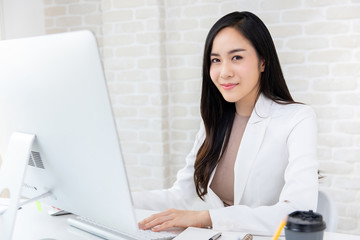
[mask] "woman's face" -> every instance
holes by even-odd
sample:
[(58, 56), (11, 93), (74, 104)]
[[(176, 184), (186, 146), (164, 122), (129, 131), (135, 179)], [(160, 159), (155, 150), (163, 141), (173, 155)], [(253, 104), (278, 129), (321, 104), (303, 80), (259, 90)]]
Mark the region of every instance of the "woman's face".
[(264, 69), (264, 62), (258, 58), (255, 48), (252, 45), (240, 32), (233, 28), (228, 27), (221, 30), (214, 39), (210, 56), (211, 61), (210, 70), (210, 76), (213, 82), (219, 90), (226, 101), (236, 103), (236, 105), (248, 105), (254, 106), (256, 99), (258, 95), (260, 76)]

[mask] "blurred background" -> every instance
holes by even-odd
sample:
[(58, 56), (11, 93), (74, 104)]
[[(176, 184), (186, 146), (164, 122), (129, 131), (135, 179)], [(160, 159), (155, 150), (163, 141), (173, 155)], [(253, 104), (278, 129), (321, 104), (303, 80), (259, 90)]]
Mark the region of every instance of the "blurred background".
[(295, 100), (311, 105), (316, 111), (318, 118), (318, 155), (322, 177), (320, 186), (330, 194), (337, 206), (339, 217), (339, 232), (360, 234), (360, 0), (225, 0), (219, 1), (209, 0), (0, 0), (0, 39), (9, 39), (88, 29), (96, 35), (102, 58), (117, 124), (132, 191), (170, 187), (176, 178), (176, 172), (185, 164), (184, 160), (191, 148), (201, 120), (199, 108), (201, 81), (202, 51), (207, 33), (218, 18), (232, 11), (251, 11), (260, 17), (268, 27), (274, 40), (288, 85)]

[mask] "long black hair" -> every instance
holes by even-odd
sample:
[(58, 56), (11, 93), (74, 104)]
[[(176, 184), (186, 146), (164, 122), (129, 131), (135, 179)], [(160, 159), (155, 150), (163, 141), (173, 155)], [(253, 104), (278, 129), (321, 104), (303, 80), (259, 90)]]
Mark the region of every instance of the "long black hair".
[(240, 33), (250, 42), (255, 49), (259, 60), (263, 60), (265, 64), (264, 70), (261, 74), (259, 86), (259, 92), (276, 102), (288, 104), (294, 102), (288, 89), (284, 78), (274, 44), (270, 34), (264, 23), (258, 17), (252, 13), (244, 11), (245, 12), (234, 12), (226, 15), (217, 21), (210, 30), (207, 36), (204, 50), (202, 76), (201, 115), (205, 126), (206, 136), (204, 141), (197, 154), (195, 163), (194, 180), (198, 196), (202, 199), (207, 193), (207, 187), (211, 174), (216, 166), (221, 157), (222, 150), (226, 149), (234, 120), (235, 112), (235, 103), (226, 102), (220, 92), (212, 81), (210, 75), (210, 67), (211, 63), (210, 56), (214, 39), (219, 32), (223, 29), (229, 27), (236, 29)]

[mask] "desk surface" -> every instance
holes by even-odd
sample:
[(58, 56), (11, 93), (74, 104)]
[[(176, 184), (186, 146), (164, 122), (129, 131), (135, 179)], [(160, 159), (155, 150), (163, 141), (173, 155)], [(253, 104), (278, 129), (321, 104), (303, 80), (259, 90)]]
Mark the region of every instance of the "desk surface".
[[(63, 240), (99, 240), (99, 238), (87, 233), (72, 227), (67, 224), (67, 220), (71, 215), (60, 216), (54, 217), (47, 214), (49, 208), (43, 205), (43, 211), (39, 213), (34, 204), (29, 204), (18, 211), (18, 214), (14, 231), (13, 240)], [(360, 236), (326, 232), (325, 231), (324, 240), (360, 240)], [(245, 235), (241, 233), (229, 232), (223, 232), (222, 237), (218, 240), (237, 240), (239, 236)], [(272, 237), (259, 237), (255, 236), (253, 240), (270, 240)], [(284, 238), (279, 238), (279, 240), (284, 240)]]

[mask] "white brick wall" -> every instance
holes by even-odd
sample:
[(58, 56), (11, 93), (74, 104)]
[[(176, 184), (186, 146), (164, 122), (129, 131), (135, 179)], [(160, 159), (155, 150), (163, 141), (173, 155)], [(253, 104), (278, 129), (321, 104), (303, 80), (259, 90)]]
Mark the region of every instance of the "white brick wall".
[(191, 147), (200, 122), (199, 109), (202, 51), (206, 35), (209, 29), (218, 18), (229, 12), (237, 10), (249, 10), (261, 17), (272, 33), (289, 87), (295, 99), (311, 105), (317, 111), (319, 127), (319, 140), (318, 153), (322, 175), (321, 187), (329, 191), (336, 202), (339, 213), (339, 231), (349, 233), (360, 234), (360, 49), (360, 2), (356, 0), (239, 0), (209, 1), (174, 0), (168, 1), (142, 0), (123, 1), (109, 0), (44, 0), (45, 25), (48, 33), (76, 30), (85, 28), (94, 31), (99, 41), (125, 159), (128, 167), (131, 185), (133, 190), (161, 188), (170, 186), (175, 178), (177, 170), (184, 165), (184, 159)]

